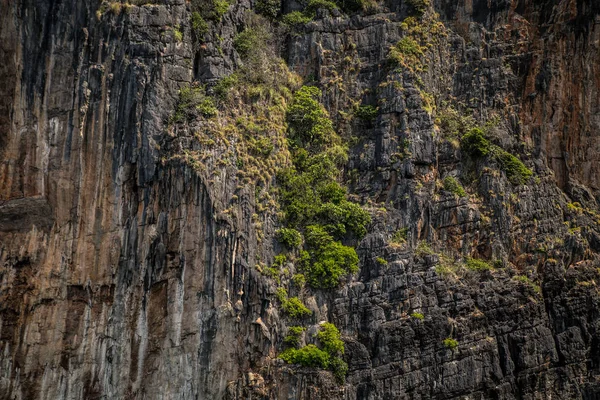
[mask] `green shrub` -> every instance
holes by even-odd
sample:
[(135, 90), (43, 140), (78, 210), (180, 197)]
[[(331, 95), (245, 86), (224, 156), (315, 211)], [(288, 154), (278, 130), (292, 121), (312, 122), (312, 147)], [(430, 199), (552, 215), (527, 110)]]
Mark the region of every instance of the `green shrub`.
[(277, 231), (277, 237), (279, 241), (283, 244), (289, 249), (295, 249), (299, 247), (302, 243), (302, 236), (300, 232), (295, 229), (291, 228), (282, 228)]
[(302, 288), (305, 286), (306, 282), (306, 276), (305, 278), (304, 274), (295, 274), (292, 278), (292, 280), (295, 286), (299, 287), (297, 288)]
[(388, 63), (393, 67), (397, 67), (401, 66), (414, 71), (422, 70), (422, 61), (421, 59), (424, 55), (424, 49), (414, 38), (407, 36), (399, 40), (399, 41), (396, 45), (391, 47), (388, 56)]
[(431, 4), (431, 0), (408, 0), (407, 3), (412, 7), (416, 14), (421, 15), (424, 13)]
[(512, 184), (519, 185), (527, 183), (533, 174), (533, 172), (529, 169), (515, 156), (499, 148), (495, 148), (494, 153), (495, 159), (499, 162), (501, 169), (505, 172), (507, 177)]
[(308, 147), (312, 145), (318, 146), (330, 142), (332, 138), (335, 134), (332, 123), (326, 110), (321, 105), (318, 100), (321, 96), (321, 92), (317, 87), (303, 86), (294, 96), (292, 103), (288, 108), (287, 112), (287, 116), (290, 132), (290, 138), (295, 146)]
[(387, 260), (386, 259), (381, 257), (377, 257), (376, 260), (376, 262), (380, 265), (384, 266), (388, 264)]
[(288, 334), (284, 339), (284, 344), (285, 344), (292, 347), (298, 347), (300, 342), (300, 338), (302, 334), (305, 330), (305, 328), (300, 326), (293, 326), (288, 329)]
[(341, 335), (339, 331), (335, 325), (331, 323), (323, 323), (321, 326), (317, 336), (322, 347), (326, 352), (332, 356), (338, 356), (343, 355), (345, 350), (344, 343), (341, 339)]
[(197, 39), (201, 40), (208, 31), (209, 28), (207, 22), (203, 18), (199, 12), (196, 11), (192, 13), (191, 19), (191, 23), (192, 29)]
[(335, 2), (327, 0), (310, 0), (307, 6), (305, 13), (309, 14), (310, 15), (314, 14), (318, 9), (326, 9), (330, 11), (331, 11), (338, 8), (337, 4)]
[(312, 344), (310, 344), (299, 349), (292, 348), (288, 349), (281, 353), (279, 357), (289, 364), (298, 364), (307, 367), (313, 367), (327, 369), (329, 366), (330, 358), (329, 354), (325, 351)]
[(230, 4), (228, 0), (213, 0), (214, 2), (214, 17), (215, 19), (220, 21), (223, 16), (228, 10), (230, 6)]
[(256, 11), (260, 14), (271, 19), (275, 19), (280, 12), (281, 4), (281, 0), (257, 0), (256, 5)]
[(466, 261), (465, 265), (467, 269), (478, 272), (492, 269), (492, 268), (488, 262), (484, 261), (484, 260), (471, 258), (469, 257)]
[(450, 338), (447, 338), (443, 340), (443, 342), (444, 346), (449, 349), (455, 349), (457, 346), (458, 348), (458, 341), (454, 339)]
[(229, 92), (233, 88), (239, 84), (239, 78), (238, 74), (234, 73), (230, 75), (222, 78), (221, 78), (213, 88), (213, 91), (216, 97), (222, 100), (226, 99)]
[(202, 115), (207, 118), (211, 118), (217, 115), (218, 111), (214, 104), (213, 100), (210, 98), (204, 98), (196, 107), (196, 108), (200, 113)]
[(172, 122), (180, 123), (191, 119), (199, 113), (208, 118), (213, 117), (217, 114), (217, 110), (211, 98), (207, 97), (203, 87), (194, 87), (188, 86), (180, 89), (179, 94), (179, 100), (176, 107), (175, 112), (172, 118)]
[(424, 315), (421, 313), (415, 312), (410, 314), (411, 317), (419, 320), (423, 320), (424, 319)]
[(312, 21), (312, 17), (308, 16), (303, 13), (299, 11), (294, 11), (283, 16), (282, 21), (283, 24), (290, 26), (304, 25)]
[(313, 314), (297, 297), (288, 298), (287, 293), (284, 288), (282, 293), (278, 288), (278, 297), (282, 304), (282, 307), (285, 312), (293, 318), (300, 318)]
[(216, 21), (220, 21), (229, 8), (230, 4), (228, 0), (192, 0), (192, 10), (199, 13), (205, 19)]
[(357, 108), (355, 112), (355, 116), (365, 122), (370, 122), (374, 121), (377, 117), (379, 111), (378, 107), (375, 107), (371, 105), (365, 105)]
[(435, 252), (426, 241), (420, 241), (417, 246), (415, 250), (416, 255), (422, 257), (426, 255), (433, 255), (437, 254)]
[(282, 293), (279, 289), (277, 294), (279, 299), (282, 304), (282, 308), (290, 317), (295, 318), (302, 318), (313, 313), (303, 304), (301, 300), (296, 297), (292, 297), (288, 298), (287, 293), (284, 288)]
[(394, 244), (402, 244), (406, 243), (408, 234), (408, 228), (404, 227), (406, 228), (401, 228), (393, 234), (390, 242)]
[(357, 272), (358, 268), (358, 257), (353, 247), (345, 246), (338, 242), (321, 227), (317, 225), (312, 225), (307, 227), (305, 236), (309, 252), (304, 252), (302, 259), (303, 267), (309, 284), (316, 288), (333, 288), (339, 285), (340, 279), (345, 275)]
[(266, 40), (268, 39), (268, 34), (265, 29), (261, 29), (257, 27), (250, 28), (247, 28), (243, 31), (237, 34), (234, 38), (233, 44), (235, 49), (243, 60), (249, 57), (251, 53), (254, 53), (265, 47)]
[(473, 157), (482, 157), (487, 155), (490, 151), (490, 142), (486, 138), (484, 133), (482, 129), (476, 127), (468, 131), (461, 139), (461, 146), (464, 151), (469, 155)]
[(273, 265), (279, 267), (279, 268), (283, 266), (287, 260), (287, 258), (285, 255), (281, 254), (274, 256), (274, 258)]
[(464, 189), (456, 179), (452, 176), (447, 176), (444, 180), (443, 182), (444, 186), (444, 190), (451, 192), (460, 197), (465, 197), (466, 193)]
[(345, 383), (345, 379), (348, 372), (348, 364), (340, 357), (332, 357), (330, 361), (330, 367), (337, 381), (342, 384)]
[(183, 34), (180, 29), (179, 25), (177, 25), (172, 28), (173, 36), (177, 42), (182, 42), (183, 38)]

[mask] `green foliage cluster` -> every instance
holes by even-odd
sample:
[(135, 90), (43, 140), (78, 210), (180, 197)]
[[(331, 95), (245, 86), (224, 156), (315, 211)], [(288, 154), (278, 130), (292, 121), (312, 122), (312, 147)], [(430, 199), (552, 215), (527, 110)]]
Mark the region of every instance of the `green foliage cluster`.
[(207, 96), (203, 86), (187, 86), (179, 90), (179, 100), (176, 107), (175, 112), (172, 118), (172, 122), (179, 123), (188, 121), (195, 117), (198, 113), (207, 118), (213, 117), (217, 115), (217, 109), (212, 98)]
[(413, 9), (418, 15), (422, 15), (427, 9), (431, 4), (431, 0), (408, 0), (407, 2)]
[(512, 184), (517, 185), (525, 184), (532, 177), (533, 173), (530, 169), (526, 167), (520, 159), (494, 145), (493, 152), (494, 157), (500, 165), (501, 169), (505, 172), (508, 179)]
[(358, 118), (365, 122), (370, 122), (374, 121), (377, 117), (379, 111), (378, 107), (375, 107), (371, 105), (362, 105), (357, 108), (354, 114)]
[(485, 136), (485, 134), (481, 128), (477, 127), (471, 129), (466, 133), (465, 133), (461, 139), (461, 146), (464, 151), (469, 155), (474, 158), (486, 156), (488, 153), (489, 155), (491, 145), (489, 141)]
[(492, 269), (491, 265), (487, 262), (483, 260), (479, 259), (472, 258), (468, 257), (466, 261), (465, 265), (467, 269), (478, 272)]
[[(320, 347), (310, 344), (301, 348), (290, 348), (281, 353), (279, 357), (288, 363), (298, 364), (307, 367), (315, 367), (325, 369), (331, 369), (338, 380), (343, 382), (348, 370), (348, 366), (341, 357), (344, 353), (345, 349), (344, 343), (341, 339), (341, 335), (335, 325), (330, 323), (323, 323), (316, 337), (319, 341)], [(293, 336), (289, 341), (297, 344), (293, 345), (296, 347), (299, 341), (294, 339), (299, 337), (302, 331), (296, 328), (292, 334), (289, 334)]]
[(344, 275), (354, 273), (358, 271), (358, 257), (354, 248), (342, 244), (334, 239), (325, 229), (318, 225), (311, 225), (306, 228), (305, 237), (308, 251), (303, 251), (301, 257), (301, 265), (306, 275), (308, 283), (313, 287), (318, 288), (333, 288), (339, 285), (340, 280)]
[(422, 257), (428, 255), (433, 255), (437, 254), (435, 252), (426, 241), (421, 241), (417, 244), (417, 248), (415, 250), (416, 255)]
[(270, 19), (275, 19), (278, 15), (280, 11), (281, 7), (281, 0), (257, 0), (256, 5), (256, 11), (260, 14)]
[(262, 47), (264, 47), (269, 36), (266, 29), (257, 27), (249, 27), (235, 36), (233, 43), (234, 47), (242, 59), (246, 59), (252, 52), (256, 52)]
[(376, 262), (380, 265), (384, 266), (388, 264), (388, 262), (385, 258), (381, 257), (377, 257), (376, 260)]
[(422, 313), (414, 312), (410, 314), (411, 317), (419, 320), (423, 320), (424, 319), (424, 315)]
[(444, 190), (451, 192), (460, 197), (465, 197), (466, 193), (464, 189), (456, 179), (452, 176), (447, 176), (443, 181), (444, 186)]
[(401, 228), (398, 230), (393, 234), (390, 242), (393, 244), (397, 244), (400, 245), (406, 243), (408, 235), (408, 228), (404, 227), (405, 228)]
[(305, 330), (305, 328), (301, 326), (293, 326), (288, 328), (288, 334), (284, 339), (284, 343), (288, 346), (297, 348), (299, 346), (300, 342), (300, 338), (303, 333)]
[(307, 24), (314, 18), (302, 12), (298, 11), (293, 11), (293, 12), (286, 14), (282, 17), (282, 23), (292, 27)]
[(302, 236), (300, 232), (295, 229), (291, 228), (282, 228), (277, 231), (277, 237), (280, 242), (285, 245), (288, 249), (292, 250), (298, 248), (302, 243)]
[(533, 173), (530, 169), (526, 167), (520, 159), (497, 146), (492, 144), (486, 137), (484, 132), (480, 127), (476, 127), (469, 130), (461, 139), (461, 147), (467, 154), (474, 158), (490, 155), (497, 161), (501, 169), (505, 172), (508, 179), (512, 184), (517, 185), (525, 184), (531, 177)]
[(321, 92), (317, 88), (304, 86), (295, 94), (292, 102), (287, 110), (288, 132), (288, 139), (292, 156), (293, 167), (283, 169), (278, 176), (281, 186), (280, 199), (286, 227), (303, 233), (305, 237), (305, 247), (301, 254), (301, 264), (308, 283), (316, 288), (332, 288), (338, 285), (343, 275), (357, 271), (358, 259), (354, 248), (340, 244), (341, 239), (348, 236), (361, 237), (366, 233), (366, 226), (370, 221), (370, 216), (357, 204), (351, 202), (346, 199), (346, 189), (337, 181), (341, 167), (347, 159), (347, 149), (340, 145), (341, 140), (334, 130), (332, 123), (327, 112), (319, 102)]
[(458, 348), (458, 341), (454, 339), (450, 338), (447, 338), (443, 340), (443, 342), (444, 346), (449, 349), (455, 349), (457, 346)]
[(388, 61), (392, 67), (403, 67), (413, 71), (420, 71), (422, 68), (422, 63), (421, 59), (424, 55), (424, 48), (413, 38), (409, 36), (405, 36), (394, 46), (391, 47), (388, 56)]
[(201, 41), (204, 36), (208, 31), (208, 24), (201, 15), (198, 11), (193, 11), (191, 17), (191, 23), (192, 29), (197, 39)]
[(477, 126), (476, 122), (473, 117), (463, 115), (455, 109), (451, 107), (447, 107), (442, 109), (437, 113), (435, 122), (437, 126), (439, 126), (443, 133), (449, 136), (456, 138), (460, 137), (466, 132)]
[(309, 86), (303, 86), (294, 96), (292, 104), (288, 108), (287, 113), (287, 117), (289, 125), (291, 144), (296, 147), (300, 147), (321, 146), (325, 144), (331, 143), (336, 136), (332, 123), (327, 112), (318, 101), (322, 93), (318, 88)]
[(192, 0), (192, 7), (193, 11), (199, 12), (204, 19), (216, 21), (220, 21), (225, 13), (227, 12), (231, 4), (228, 0)]
[(180, 27), (179, 25), (175, 25), (172, 29), (173, 35), (176, 41), (178, 42), (182, 42), (183, 38), (183, 34), (180, 29)]
[(277, 296), (282, 305), (282, 309), (292, 318), (302, 318), (311, 315), (312, 313), (302, 302), (301, 300), (296, 297), (288, 297), (287, 291), (283, 288), (277, 288)]
[(299, 349), (290, 348), (281, 353), (279, 357), (289, 364), (297, 364), (308, 367), (327, 369), (330, 363), (330, 355), (325, 351), (312, 344), (309, 344)]

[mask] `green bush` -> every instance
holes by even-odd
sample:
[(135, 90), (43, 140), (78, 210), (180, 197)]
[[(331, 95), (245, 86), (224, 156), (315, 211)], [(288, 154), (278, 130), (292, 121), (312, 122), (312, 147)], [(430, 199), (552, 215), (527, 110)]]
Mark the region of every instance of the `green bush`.
[(283, 16), (282, 21), (283, 24), (293, 27), (293, 26), (302, 25), (309, 23), (313, 18), (310, 16), (308, 16), (303, 13), (299, 11), (294, 11)]
[(519, 185), (527, 183), (527, 182), (534, 173), (529, 169), (515, 156), (501, 149), (497, 148), (494, 151), (494, 156), (499, 163), (501, 168), (506, 174), (507, 177), (512, 184)]
[(201, 40), (208, 31), (209, 28), (207, 22), (203, 18), (199, 12), (196, 11), (191, 14), (191, 23), (192, 29), (197, 39)]
[(172, 118), (172, 122), (179, 123), (190, 120), (199, 113), (208, 118), (213, 117), (217, 114), (217, 110), (211, 98), (207, 97), (203, 87), (193, 87), (189, 86), (180, 89), (179, 94), (179, 100), (176, 107), (175, 112)]
[(468, 131), (461, 139), (461, 146), (464, 151), (469, 155), (473, 157), (482, 157), (487, 155), (490, 151), (490, 143), (486, 137), (482, 129), (476, 127)]
[(381, 257), (377, 257), (376, 260), (376, 262), (380, 265), (384, 266), (388, 264), (387, 260), (386, 259)]
[(422, 257), (426, 255), (433, 255), (437, 254), (435, 252), (426, 241), (420, 241), (417, 245), (417, 249), (416, 247), (415, 252), (418, 256)]
[(323, 323), (320, 328), (320, 330), (317, 335), (317, 337), (322, 347), (326, 352), (332, 356), (338, 356), (343, 355), (345, 350), (344, 343), (341, 339), (341, 336), (339, 331), (335, 325), (331, 323)]
[(394, 67), (402, 66), (414, 70), (420, 70), (422, 66), (421, 58), (424, 56), (424, 49), (414, 38), (407, 36), (399, 40), (397, 44), (391, 47), (388, 56), (388, 63)]
[(411, 317), (419, 320), (423, 320), (424, 319), (424, 315), (421, 313), (420, 313), (415, 312), (410, 314)]
[(340, 357), (332, 357), (330, 361), (330, 367), (335, 377), (339, 383), (344, 384), (346, 376), (348, 372), (348, 364)]
[(235, 49), (243, 60), (249, 57), (251, 53), (254, 53), (265, 47), (266, 40), (268, 39), (268, 33), (263, 29), (256, 27), (251, 28), (247, 28), (243, 31), (237, 34), (234, 38), (233, 44)]
[(282, 305), (283, 310), (289, 315), (293, 318), (302, 318), (310, 315), (313, 313), (296, 297), (292, 297), (287, 299)]
[(298, 364), (307, 367), (313, 367), (327, 369), (330, 363), (330, 355), (325, 351), (312, 344), (310, 344), (299, 349), (292, 348), (288, 349), (281, 353), (279, 357), (289, 364)]
[(302, 334), (305, 330), (305, 328), (300, 326), (293, 326), (288, 329), (288, 334), (284, 339), (284, 344), (285, 344), (292, 347), (298, 347), (300, 342), (300, 338)]
[(444, 180), (443, 182), (444, 186), (444, 190), (448, 191), (457, 195), (460, 197), (465, 197), (466, 193), (464, 189), (460, 184), (455, 178), (451, 176), (447, 176)]
[(321, 227), (317, 225), (312, 225), (307, 227), (305, 237), (309, 252), (304, 252), (302, 259), (303, 269), (306, 275), (308, 283), (315, 288), (333, 288), (339, 285), (340, 279), (345, 275), (357, 272), (358, 268), (358, 257), (353, 247), (345, 246), (338, 242)]
[(299, 247), (302, 243), (302, 236), (300, 232), (295, 229), (291, 228), (282, 228), (277, 231), (277, 236), (279, 241), (283, 244), (289, 249), (295, 249)]
[(390, 242), (394, 244), (402, 244), (406, 243), (408, 235), (408, 228), (404, 227), (406, 228), (401, 228), (398, 230), (393, 234)]
[(375, 107), (371, 105), (365, 105), (357, 108), (355, 112), (355, 116), (365, 122), (370, 122), (374, 121), (377, 117), (379, 111), (378, 107)]
[(421, 15), (424, 13), (431, 4), (431, 0), (408, 0), (407, 3), (412, 7), (416, 14)]
[(492, 269), (492, 268), (489, 263), (483, 260), (468, 257), (465, 265), (467, 269), (474, 271), (478, 271), (478, 272)]
[(218, 111), (214, 104), (213, 100), (210, 98), (204, 98), (196, 107), (196, 108), (200, 113), (202, 115), (207, 118), (211, 118), (217, 115)]
[(239, 76), (235, 73), (225, 77), (221, 78), (213, 88), (214, 93), (217, 98), (223, 100), (227, 98), (227, 96), (231, 89), (238, 85), (239, 81)]
[(192, 0), (192, 11), (199, 12), (202, 18), (216, 21), (220, 21), (223, 16), (228, 10), (230, 5), (229, 1), (225, 0)]
[(287, 111), (287, 116), (290, 132), (290, 138), (294, 145), (302, 147), (317, 146), (331, 142), (331, 139), (335, 134), (332, 123), (327, 112), (321, 105), (318, 100), (321, 96), (321, 92), (317, 87), (303, 86), (294, 96), (293, 100)]
[(257, 0), (256, 5), (256, 11), (260, 14), (271, 19), (275, 19), (279, 13), (281, 8), (281, 0)]
[(455, 349), (457, 346), (458, 348), (458, 341), (454, 339), (450, 338), (447, 338), (443, 340), (443, 342), (444, 346), (449, 349)]
[(311, 15), (315, 13), (318, 9), (326, 9), (330, 11), (331, 11), (338, 8), (337, 4), (335, 2), (327, 0), (310, 0), (308, 4), (305, 12)]

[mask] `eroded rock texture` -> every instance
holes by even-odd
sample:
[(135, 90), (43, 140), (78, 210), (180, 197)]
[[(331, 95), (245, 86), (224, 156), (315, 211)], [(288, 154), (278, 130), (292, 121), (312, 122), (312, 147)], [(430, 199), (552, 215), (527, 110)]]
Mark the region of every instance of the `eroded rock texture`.
[[(389, 49), (408, 34), (401, 23), (414, 12), (413, 1), (386, 0), (373, 11), (348, 15), (319, 9), (313, 22), (281, 34), (278, 51), (295, 73), (323, 88), (323, 102), (352, 149), (345, 173), (352, 195), (374, 215), (368, 234), (358, 245), (360, 272), (335, 291), (305, 291), (303, 300), (314, 312), (311, 323), (332, 320), (344, 335), (349, 372), (344, 385), (336, 383), (330, 372), (287, 365), (277, 359), (288, 322), (277, 306), (274, 281), (257, 270), (258, 260), (269, 263), (275, 253), (276, 216), (258, 211), (254, 188), (242, 185), (236, 166), (208, 163), (205, 171), (173, 155), (186, 151), (194, 132), (175, 129), (171, 122), (180, 89), (194, 81), (210, 85), (236, 70), (241, 62), (232, 40), (242, 31), (255, 4), (249, 0), (235, 0), (219, 22), (211, 22), (203, 44), (195, 40), (190, 24), (191, 4), (183, 0), (161, 0), (116, 11), (96, 0), (0, 0), (0, 399), (268, 399), (600, 399), (599, 230), (600, 79), (600, 3), (594, 0), (439, 0), (427, 8), (421, 23), (431, 40), (417, 67), (389, 68)], [(492, 142), (522, 159), (535, 175), (526, 184), (514, 185), (495, 163), (472, 162), (445, 134), (439, 118), (450, 106), (483, 125), (490, 120)], [(488, 271), (453, 270), (446, 254), (498, 260)], [(344, 117), (357, 103), (379, 106), (377, 119), (367, 122)], [(471, 195), (459, 199), (438, 184), (447, 175), (459, 177)], [(399, 228), (406, 228), (406, 244), (391, 243)], [(210, 153), (215, 161), (225, 155), (199, 145), (193, 151)], [(296, 1), (283, 1), (285, 11), (302, 8)], [(453, 350), (442, 342), (449, 337), (459, 342)], [(426, 241), (433, 250), (418, 247)]]

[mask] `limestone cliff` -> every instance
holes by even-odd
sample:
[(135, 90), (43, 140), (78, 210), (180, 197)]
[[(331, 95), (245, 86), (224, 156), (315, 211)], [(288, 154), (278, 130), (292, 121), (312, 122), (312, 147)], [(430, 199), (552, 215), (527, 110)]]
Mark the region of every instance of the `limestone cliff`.
[[(593, 399), (600, 398), (600, 65), (600, 3), (594, 0), (403, 0), (319, 2), (252, 0), (167, 0), (116, 2), (93, 0), (0, 0), (0, 399)], [(294, 280), (303, 269), (299, 258), (274, 259), (287, 251), (276, 234), (284, 220), (281, 170), (292, 165), (288, 109), (301, 85), (319, 87), (321, 103), (348, 152), (338, 180), (348, 187), (348, 199), (371, 215), (366, 234), (341, 240), (359, 254), (358, 272), (344, 277), (337, 287), (326, 289)], [(302, 343), (313, 343), (322, 321), (330, 321), (341, 331), (348, 370), (344, 380), (336, 379), (330, 370), (289, 364), (279, 358), (292, 325), (303, 325)], [(283, 306), (282, 287), (308, 307), (311, 316), (297, 318)]]

